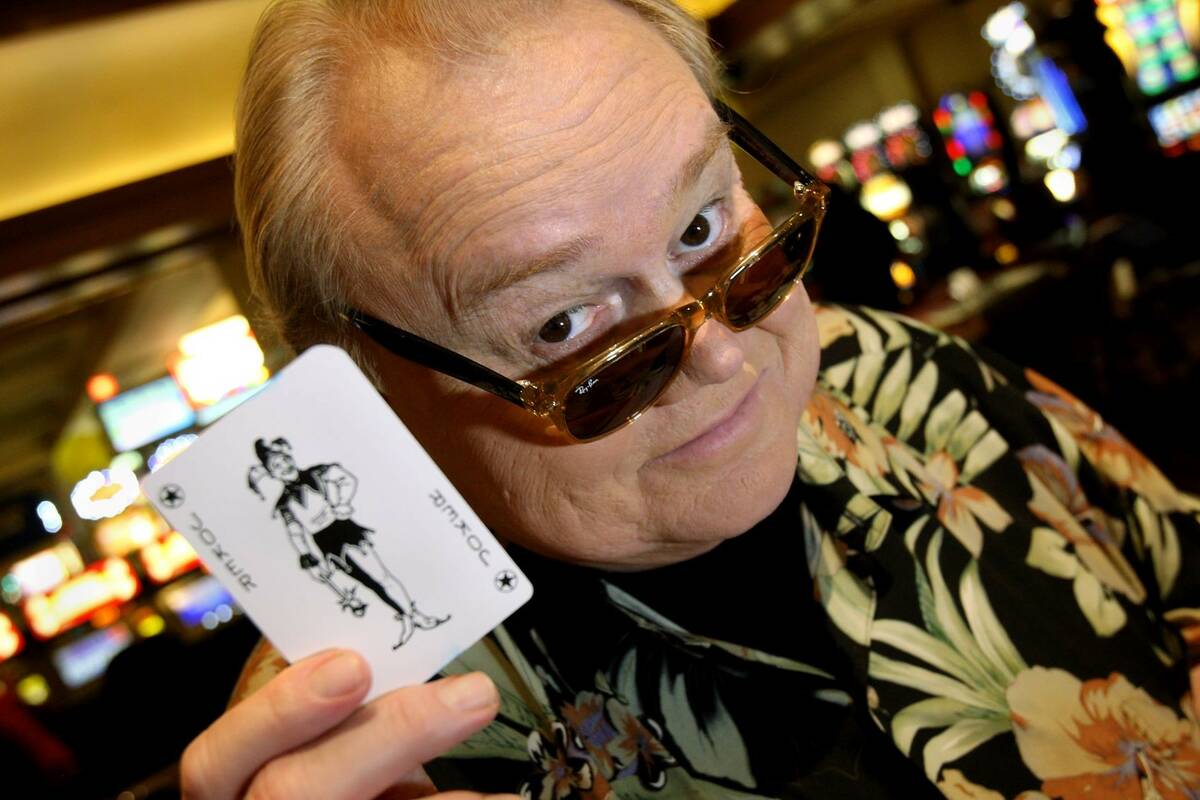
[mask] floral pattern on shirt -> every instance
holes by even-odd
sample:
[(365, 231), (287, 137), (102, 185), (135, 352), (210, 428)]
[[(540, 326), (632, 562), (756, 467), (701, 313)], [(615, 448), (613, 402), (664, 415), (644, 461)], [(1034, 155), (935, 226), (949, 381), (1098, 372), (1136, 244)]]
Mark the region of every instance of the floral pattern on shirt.
[(1159, 796), (1164, 800), (1191, 800), (1197, 796), (1200, 783), (1200, 733), (1193, 721), (1182, 718), (1117, 673), (1083, 681), (1064, 670), (1039, 668), (1024, 671), (1007, 689), (1015, 736), (1025, 764), (1043, 781), (1042, 792), (1069, 800), (1118, 800)]

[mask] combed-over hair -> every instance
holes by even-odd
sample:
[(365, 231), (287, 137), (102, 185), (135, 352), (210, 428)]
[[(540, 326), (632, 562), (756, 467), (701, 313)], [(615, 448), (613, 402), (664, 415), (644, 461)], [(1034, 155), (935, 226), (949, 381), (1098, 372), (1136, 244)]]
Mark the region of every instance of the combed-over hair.
[[(339, 80), (352, 60), (386, 45), (407, 48), (437, 57), (455, 59), (458, 55), (487, 52), (488, 44), (534, 15), (552, 13), (562, 0), (275, 0), (262, 15), (255, 33), (237, 107), (235, 195), (248, 275), (260, 316), (296, 352), (318, 342), (331, 342), (348, 350), (363, 367), (372, 372), (339, 314), (352, 287), (347, 282), (371, 274), (332, 195), (334, 165), (329, 141)], [(716, 92), (720, 66), (702, 26), (669, 0), (598, 0), (630, 8), (655, 27), (685, 61), (710, 97)]]

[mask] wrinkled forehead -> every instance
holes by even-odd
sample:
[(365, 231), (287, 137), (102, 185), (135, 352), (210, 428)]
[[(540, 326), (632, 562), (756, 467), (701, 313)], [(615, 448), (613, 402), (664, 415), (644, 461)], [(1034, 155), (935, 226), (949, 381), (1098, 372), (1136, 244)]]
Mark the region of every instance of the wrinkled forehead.
[(353, 196), (358, 199), (354, 213), (358, 229), (383, 252), (400, 246), (432, 269), (484, 269), (541, 249), (590, 227), (603, 228), (616, 222), (604, 215), (642, 216), (671, 189), (670, 178), (702, 138), (714, 114), (703, 91), (680, 56), (649, 25), (623, 10), (596, 3), (596, 18), (585, 25), (565, 14), (508, 38), (496, 53), (452, 63), (395, 52), (362, 65), (347, 83), (336, 148)]

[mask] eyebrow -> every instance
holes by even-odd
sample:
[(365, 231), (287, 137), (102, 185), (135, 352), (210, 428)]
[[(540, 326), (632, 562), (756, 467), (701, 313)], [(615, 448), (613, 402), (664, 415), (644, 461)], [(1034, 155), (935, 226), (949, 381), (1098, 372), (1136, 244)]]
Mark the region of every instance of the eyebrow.
[[(458, 294), (455, 305), (460, 310), (466, 312), (473, 310), (489, 296), (527, 281), (536, 276), (561, 270), (577, 261), (599, 244), (599, 236), (581, 235), (563, 242), (523, 263), (511, 265), (497, 273), (463, 288)], [(703, 141), (682, 165), (672, 181), (668, 196), (670, 203), (675, 204), (686, 190), (696, 183), (708, 165), (727, 139), (731, 127), (715, 117), (706, 129)]]
[(701, 145), (685, 162), (676, 175), (673, 181), (670, 197), (673, 204), (678, 201), (681, 195), (698, 181), (703, 172), (717, 152), (727, 141), (732, 126), (714, 117), (705, 131), (704, 139)]

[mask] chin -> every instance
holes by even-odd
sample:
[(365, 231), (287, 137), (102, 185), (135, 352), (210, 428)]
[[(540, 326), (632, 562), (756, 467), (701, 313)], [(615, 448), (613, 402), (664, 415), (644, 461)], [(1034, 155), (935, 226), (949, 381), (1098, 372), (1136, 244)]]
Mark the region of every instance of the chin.
[(738, 496), (727, 496), (723, 506), (726, 510), (726, 529), (720, 539), (733, 538), (749, 530), (775, 510), (784, 499), (792, 485), (797, 469), (797, 456), (795, 432), (793, 427), (783, 440), (770, 448), (741, 476), (730, 476), (730, 489), (738, 492)]
[(694, 516), (686, 534), (695, 544), (707, 543), (710, 548), (725, 540), (737, 537), (751, 529), (774, 511), (788, 494), (796, 474), (798, 456), (794, 423), (790, 424), (784, 419), (764, 430), (760, 446), (747, 453), (745, 458), (725, 469), (719, 479), (708, 486), (691, 510)]

